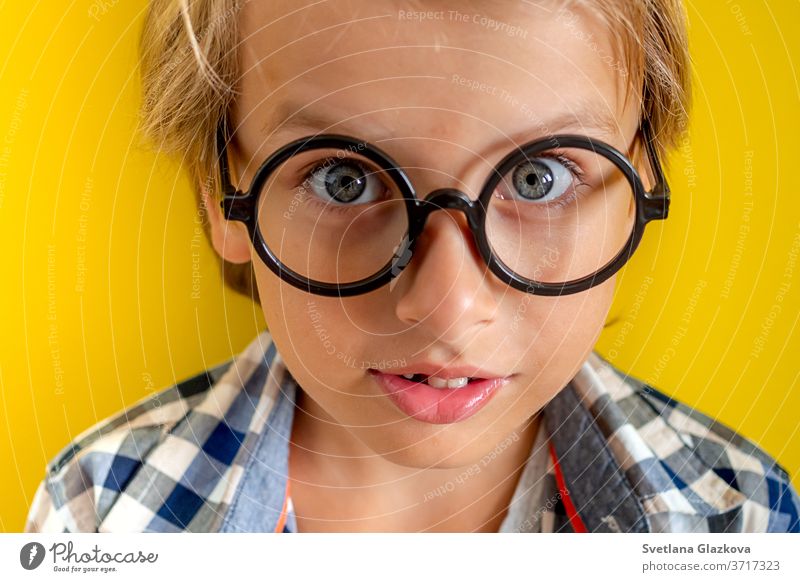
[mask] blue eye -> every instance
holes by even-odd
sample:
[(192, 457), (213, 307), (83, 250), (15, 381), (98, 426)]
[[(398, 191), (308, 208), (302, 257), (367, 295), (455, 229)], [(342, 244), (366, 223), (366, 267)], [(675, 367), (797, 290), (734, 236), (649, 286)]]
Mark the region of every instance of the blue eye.
[(344, 205), (365, 204), (379, 201), (383, 189), (381, 181), (375, 174), (356, 161), (346, 160), (338, 160), (334, 158), (325, 160), (308, 174), (307, 182), (312, 191), (319, 197), (322, 202), (334, 205)]
[(516, 194), (514, 198), (518, 200), (543, 203), (555, 201), (564, 195), (572, 185), (578, 172), (573, 163), (565, 158), (559, 159), (548, 157), (539, 157), (520, 164), (513, 170), (510, 182)]

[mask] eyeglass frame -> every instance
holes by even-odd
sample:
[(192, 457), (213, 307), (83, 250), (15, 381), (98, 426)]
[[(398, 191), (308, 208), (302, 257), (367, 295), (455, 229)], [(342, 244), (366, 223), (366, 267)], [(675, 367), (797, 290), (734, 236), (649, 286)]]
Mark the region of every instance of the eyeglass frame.
[[(482, 258), (494, 275), (513, 288), (535, 295), (557, 296), (581, 292), (602, 283), (621, 269), (638, 247), (648, 221), (667, 219), (670, 205), (670, 190), (663, 172), (652, 136), (649, 122), (645, 117), (638, 126), (645, 143), (650, 170), (656, 184), (647, 192), (637, 171), (628, 158), (614, 147), (596, 138), (573, 134), (560, 134), (538, 138), (515, 148), (495, 166), (481, 188), (479, 196), (473, 201), (461, 190), (450, 188), (434, 189), (423, 198), (419, 198), (408, 176), (394, 160), (381, 149), (363, 140), (340, 134), (317, 134), (296, 139), (274, 151), (260, 166), (246, 192), (242, 192), (232, 185), (228, 166), (224, 119), (216, 127), (217, 152), (223, 198), (220, 203), (224, 219), (244, 222), (256, 252), (269, 269), (282, 280), (300, 289), (316, 295), (345, 297), (367, 293), (383, 286), (400, 274), (412, 258), (416, 242), (423, 231), (427, 218), (434, 210), (455, 209), (464, 212)], [(613, 163), (625, 176), (633, 190), (636, 206), (636, 220), (626, 243), (614, 258), (592, 274), (562, 283), (545, 283), (520, 276), (507, 266), (491, 249), (485, 228), (489, 198), (497, 185), (516, 164), (545, 150), (555, 148), (579, 148), (599, 153)], [(318, 149), (350, 149), (355, 148), (387, 174), (403, 194), (408, 220), (408, 230), (395, 249), (394, 257), (379, 271), (368, 277), (349, 283), (327, 283), (309, 279), (283, 264), (269, 248), (259, 229), (257, 205), (262, 186), (275, 169), (294, 155)]]

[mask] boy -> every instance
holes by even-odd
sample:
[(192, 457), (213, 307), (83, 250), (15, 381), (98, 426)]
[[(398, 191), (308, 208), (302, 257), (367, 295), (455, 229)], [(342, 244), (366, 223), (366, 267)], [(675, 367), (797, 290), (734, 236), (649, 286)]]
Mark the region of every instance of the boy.
[(669, 198), (657, 159), (675, 144), (690, 99), (684, 16), (679, 2), (467, 3), (328, 2), (302, 7), (290, 2), (152, 2), (143, 34), (144, 131), (163, 148), (187, 157), (228, 282), (260, 299), (268, 327), (240, 356), (147, 399), (82, 434), (51, 463), (30, 511), (27, 531), (496, 531), (541, 532), (798, 531), (800, 502), (785, 470), (754, 444), (708, 417), (618, 371), (592, 350), (611, 304), (616, 272), (635, 249), (647, 220), (666, 218)]

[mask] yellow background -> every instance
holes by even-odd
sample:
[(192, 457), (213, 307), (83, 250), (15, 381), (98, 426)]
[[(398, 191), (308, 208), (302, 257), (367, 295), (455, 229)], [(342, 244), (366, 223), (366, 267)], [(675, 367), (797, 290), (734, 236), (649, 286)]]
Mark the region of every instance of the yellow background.
[[(72, 2), (5, 2), (0, 9), (0, 232), (4, 259), (0, 301), (0, 446), (0, 531), (19, 532), (46, 462), (85, 428), (154, 391), (224, 360), (242, 349), (264, 325), (258, 306), (221, 288), (216, 262), (200, 230), (188, 179), (178, 164), (137, 147), (134, 133), (137, 102), (136, 43), (146, 1), (84, 0)], [(800, 336), (796, 328), (800, 311), (800, 170), (800, 87), (796, 67), (800, 51), (800, 38), (792, 29), (800, 19), (800, 3), (744, 1), (689, 3), (696, 98), (689, 138), (671, 161), (672, 208), (668, 222), (649, 226), (642, 246), (621, 276), (615, 305), (597, 349), (618, 366), (739, 430), (778, 459), (800, 489), (800, 436), (798, 432)]]

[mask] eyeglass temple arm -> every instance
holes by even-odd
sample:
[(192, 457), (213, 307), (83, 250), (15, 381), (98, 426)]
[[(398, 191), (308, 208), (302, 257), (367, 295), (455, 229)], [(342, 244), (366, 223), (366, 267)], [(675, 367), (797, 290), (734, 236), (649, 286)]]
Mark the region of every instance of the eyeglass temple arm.
[(646, 198), (648, 203), (645, 209), (646, 213), (648, 219), (663, 219), (667, 218), (670, 204), (670, 189), (662, 168), (655, 145), (651, 127), (648, 119), (644, 118), (641, 123), (641, 127), (644, 137), (648, 160), (655, 183), (650, 191), (645, 193)]
[(218, 124), (216, 135), (218, 161), (223, 198), (220, 204), (225, 218), (229, 220), (237, 220), (248, 222), (252, 215), (252, 210), (251, 197), (240, 191), (231, 183), (230, 172), (227, 155), (227, 141), (225, 136), (224, 119)]

